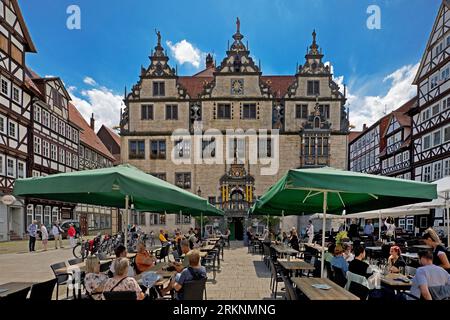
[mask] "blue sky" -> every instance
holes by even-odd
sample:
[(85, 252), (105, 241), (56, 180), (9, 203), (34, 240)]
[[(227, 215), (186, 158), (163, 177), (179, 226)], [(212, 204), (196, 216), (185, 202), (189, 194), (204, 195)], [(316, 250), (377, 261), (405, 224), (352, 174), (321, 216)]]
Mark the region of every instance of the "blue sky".
[[(198, 71), (193, 62), (177, 62), (165, 41), (170, 41), (174, 46), (184, 40), (201, 56), (200, 70), (204, 63), (203, 54), (212, 51), (219, 63), (224, 56), (227, 44), (235, 30), (235, 20), (238, 15), (241, 21), (241, 31), (249, 42), (249, 46), (252, 56), (261, 60), (263, 74), (294, 74), (296, 62), (303, 64), (306, 47), (311, 43), (311, 31), (316, 28), (319, 43), (325, 55), (325, 61), (331, 61), (336, 77), (341, 76), (340, 81), (349, 85), (351, 113), (357, 127), (364, 121), (369, 122), (379, 115), (386, 103), (388, 109), (392, 109), (409, 97), (414, 90), (407, 87), (423, 52), (441, 0), (254, 0), (248, 1), (228, 0), (202, 1), (198, 0), (184, 1), (167, 0), (163, 1), (135, 0), (131, 1), (103, 0), (51, 0), (29, 1), (19, 0), (27, 24), (38, 51), (27, 56), (27, 62), (38, 74), (60, 76), (71, 90), (74, 100), (85, 115), (94, 110), (104, 122), (116, 122), (116, 118), (107, 120), (108, 103), (117, 103), (125, 85), (129, 87), (137, 81), (141, 65), (148, 66), (148, 56), (156, 41), (154, 28), (161, 30), (164, 46), (169, 53), (172, 66), (178, 65), (179, 75), (189, 75)], [(81, 30), (66, 29), (67, 7), (72, 4), (78, 5), (81, 10)], [(366, 26), (368, 5), (377, 4), (381, 10), (381, 30), (369, 30)], [(367, 104), (374, 104), (372, 112), (363, 111)], [(110, 95), (110, 101), (101, 100), (100, 93)], [(395, 92), (391, 92), (395, 85), (401, 85)], [(116, 115), (118, 106), (112, 106)], [(96, 81), (86, 81), (86, 76)]]

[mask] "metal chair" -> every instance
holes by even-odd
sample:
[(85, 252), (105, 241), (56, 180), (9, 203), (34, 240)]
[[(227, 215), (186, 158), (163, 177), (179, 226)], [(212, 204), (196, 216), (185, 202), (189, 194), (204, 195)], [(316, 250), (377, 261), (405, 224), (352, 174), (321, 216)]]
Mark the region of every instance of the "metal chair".
[(69, 265), (75, 265), (83, 262), (82, 258), (75, 258), (73, 259), (69, 259), (68, 262)]
[(334, 274), (334, 282), (340, 286), (343, 287), (346, 285), (347, 280), (345, 275), (342, 269), (337, 267), (333, 266)]
[(285, 296), (286, 300), (298, 300), (297, 294), (296, 293), (293, 287), (292, 283), (289, 278), (281, 274), (281, 277), (284, 283), (285, 287)]
[(215, 250), (213, 250), (209, 252), (207, 256), (205, 256), (202, 260), (202, 264), (206, 269), (208, 271), (212, 271), (213, 273), (213, 280), (217, 279), (216, 278), (216, 274), (217, 270), (216, 265), (217, 256), (218, 252)]
[(31, 287), (29, 300), (48, 301), (52, 299), (53, 292), (54, 290), (55, 284), (57, 284), (57, 278), (55, 278), (47, 281), (35, 284)]
[(183, 300), (207, 300), (206, 289), (206, 283), (207, 279), (205, 277), (204, 279), (196, 280), (189, 281), (183, 284)]
[(64, 262), (60, 262), (60, 263), (53, 264), (50, 266), (54, 274), (57, 281), (56, 284), (57, 285), (56, 300), (60, 299), (59, 298), (59, 286), (64, 285), (66, 285), (66, 298), (68, 298), (69, 294), (69, 290), (68, 283), (71, 276), (72, 278), (72, 274), (68, 273), (60, 273), (56, 271), (59, 269), (66, 268), (66, 264)]
[(275, 265), (274, 261), (270, 260), (271, 276), (271, 280), (270, 284), (271, 292), (273, 297), (276, 298), (277, 291), (279, 282), (283, 282), (283, 280), (281, 276), (282, 274), (281, 270)]

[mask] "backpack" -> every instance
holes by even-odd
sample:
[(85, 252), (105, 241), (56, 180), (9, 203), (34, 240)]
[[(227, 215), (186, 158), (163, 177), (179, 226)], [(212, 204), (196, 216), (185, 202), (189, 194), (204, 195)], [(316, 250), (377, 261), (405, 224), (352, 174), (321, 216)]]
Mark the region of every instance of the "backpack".
[(192, 267), (189, 267), (187, 268), (192, 277), (192, 280), (199, 280), (204, 279), (204, 276), (199, 272), (195, 271)]

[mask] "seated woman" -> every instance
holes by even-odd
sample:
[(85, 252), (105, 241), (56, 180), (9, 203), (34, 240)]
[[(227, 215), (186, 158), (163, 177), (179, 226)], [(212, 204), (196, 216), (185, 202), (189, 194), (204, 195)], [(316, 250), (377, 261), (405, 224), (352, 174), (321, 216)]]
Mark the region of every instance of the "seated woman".
[(88, 294), (92, 299), (97, 300), (101, 300), (102, 298), (103, 289), (104, 285), (108, 279), (107, 275), (103, 273), (100, 273), (100, 260), (95, 256), (88, 256), (85, 263), (86, 265), (86, 275), (84, 281), (86, 290)]
[(368, 264), (362, 260), (364, 260), (366, 256), (365, 249), (362, 245), (359, 246), (354, 248), (354, 250), (355, 258), (350, 262), (348, 267), (348, 271), (365, 277), (368, 278), (372, 276), (373, 272), (369, 273), (368, 272), (369, 264)]
[(137, 300), (142, 300), (145, 296), (141, 288), (135, 279), (127, 276), (127, 273), (129, 265), (129, 260), (126, 258), (118, 258), (114, 263), (114, 267), (115, 273), (113, 278), (109, 278), (105, 284), (102, 292), (123, 291), (135, 291), (136, 293)]
[(399, 273), (401, 267), (406, 267), (406, 264), (404, 260), (401, 256), (401, 249), (397, 246), (392, 246), (390, 249), (390, 255), (388, 259), (388, 264), (389, 272), (394, 273)]
[(344, 251), (341, 245), (336, 245), (334, 252), (334, 256), (331, 260), (331, 263), (332, 267), (340, 268), (343, 272), (345, 277), (347, 271), (349, 270), (349, 267), (347, 262), (343, 256), (343, 253)]
[(300, 250), (299, 245), (299, 240), (296, 231), (292, 231), (292, 234), (290, 238), (288, 243), (290, 244), (291, 248), (292, 248), (298, 251)]
[(147, 271), (153, 267), (155, 263), (156, 260), (146, 249), (145, 243), (141, 242), (139, 242), (137, 246), (137, 250), (136, 259), (135, 257), (137, 271), (140, 273)]
[(442, 244), (438, 235), (432, 228), (428, 228), (425, 232), (422, 238), (425, 244), (431, 247), (433, 251), (433, 264), (441, 267), (445, 269), (450, 274), (450, 263), (445, 248)]
[(205, 267), (200, 265), (200, 252), (197, 250), (191, 250), (186, 256), (189, 262), (189, 267), (185, 268), (182, 272), (177, 274), (175, 280), (173, 287), (176, 291), (178, 300), (184, 300), (184, 294), (183, 285), (187, 282), (195, 280), (205, 279), (207, 276)]
[(343, 255), (346, 261), (349, 262), (353, 260), (354, 258), (354, 254), (352, 252), (352, 246), (349, 244), (344, 244), (343, 247), (344, 251)]

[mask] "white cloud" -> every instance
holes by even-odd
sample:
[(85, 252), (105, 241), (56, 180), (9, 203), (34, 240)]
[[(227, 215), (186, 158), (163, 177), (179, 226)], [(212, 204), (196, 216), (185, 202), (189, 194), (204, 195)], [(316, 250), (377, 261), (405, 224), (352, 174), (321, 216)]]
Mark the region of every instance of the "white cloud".
[(194, 47), (191, 43), (184, 39), (174, 44), (170, 41), (165, 41), (170, 50), (172, 55), (178, 63), (182, 64), (187, 63), (191, 64), (196, 68), (200, 68), (201, 56), (202, 58), (205, 54), (201, 52), (198, 48)]
[[(371, 125), (381, 118), (386, 112), (388, 113), (398, 108), (417, 94), (417, 89), (412, 83), (416, 74), (419, 64), (412, 65), (405, 65), (386, 76), (378, 81), (370, 81), (367, 85), (362, 88), (354, 90), (351, 86), (347, 88), (347, 105), (350, 110), (350, 124), (355, 126), (355, 130), (361, 131), (363, 124)], [(389, 90), (383, 95), (376, 95), (378, 96), (366, 95), (365, 93), (371, 86), (380, 85), (380, 82), (385, 83), (389, 83)], [(343, 88), (344, 78), (342, 75), (333, 79)]]
[(73, 103), (88, 122), (93, 112), (96, 120), (95, 125), (96, 132), (101, 126), (103, 124), (111, 128), (119, 125), (120, 117), (120, 108), (122, 108), (122, 101), (123, 97), (114, 93), (112, 90), (104, 87), (94, 88), (80, 91), (81, 96), (74, 91), (73, 87), (69, 87), (69, 92), (71, 95)]
[(89, 85), (92, 86), (96, 86), (97, 84), (97, 82), (92, 78), (88, 76), (86, 76), (83, 80), (84, 83)]

